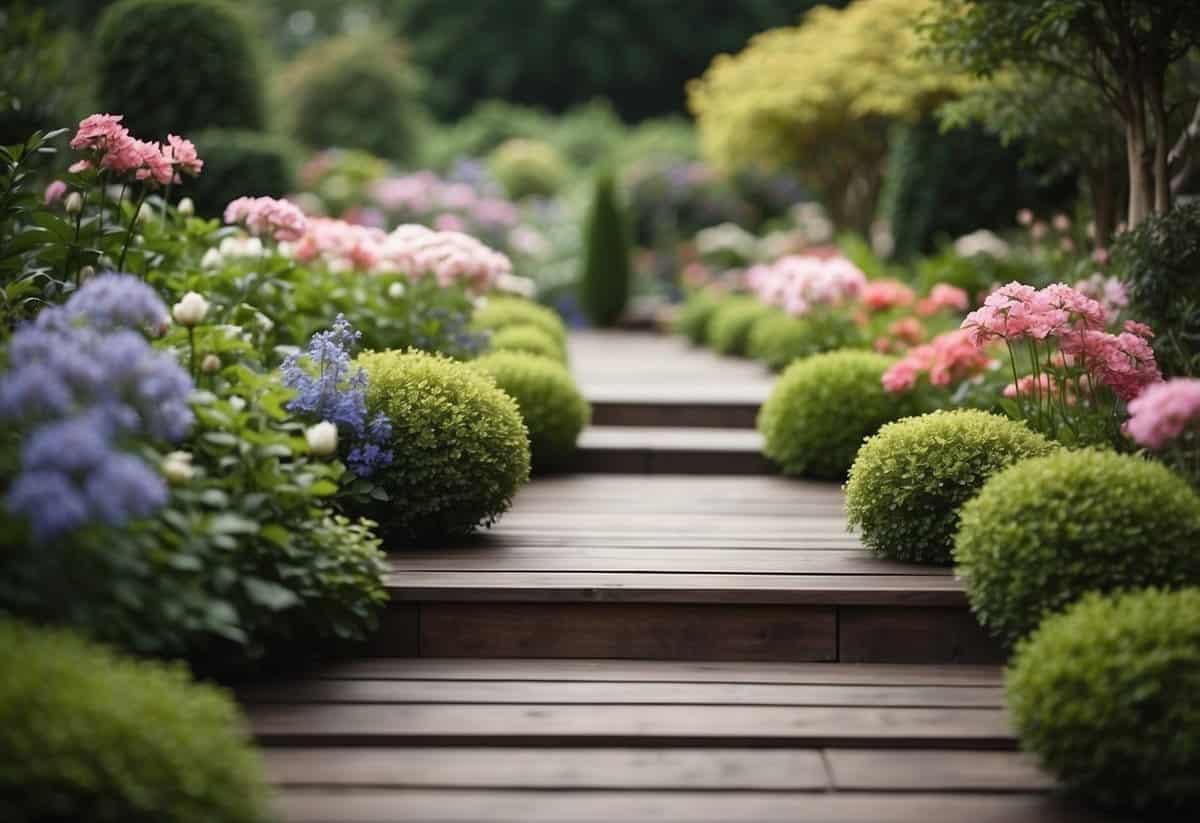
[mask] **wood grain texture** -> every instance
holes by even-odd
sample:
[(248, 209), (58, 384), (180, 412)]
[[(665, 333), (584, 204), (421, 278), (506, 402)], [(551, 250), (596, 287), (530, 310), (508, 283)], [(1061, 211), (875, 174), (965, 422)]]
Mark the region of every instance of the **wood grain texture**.
[(1053, 779), (1039, 768), (1030, 756), (1020, 752), (980, 751), (913, 750), (900, 752), (886, 749), (862, 750), (827, 749), (824, 753), (835, 787), (842, 790), (899, 791), (1047, 791), (1055, 786)]
[(839, 660), (849, 662), (895, 663), (953, 662), (982, 663), (1002, 662), (1006, 656), (1002, 646), (984, 630), (968, 610), (960, 608), (905, 608), (840, 606), (838, 610)]

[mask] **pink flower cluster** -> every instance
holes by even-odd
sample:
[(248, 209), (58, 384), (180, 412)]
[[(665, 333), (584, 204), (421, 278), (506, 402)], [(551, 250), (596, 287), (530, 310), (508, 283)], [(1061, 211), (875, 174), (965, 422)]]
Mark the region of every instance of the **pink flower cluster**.
[(993, 361), (983, 350), (976, 345), (971, 334), (963, 330), (955, 330), (938, 336), (929, 343), (910, 350), (903, 358), (884, 373), (882, 383), (885, 390), (892, 393), (902, 393), (912, 390), (922, 376), (927, 376), (931, 385), (944, 387), (976, 375), (989, 367)]
[(1075, 284), (1075, 289), (1086, 296), (1100, 302), (1110, 317), (1118, 314), (1128, 306), (1129, 300), (1127, 292), (1123, 284), (1117, 277), (1107, 276), (1097, 272), (1086, 279), (1080, 281)]
[(925, 317), (931, 316), (941, 311), (959, 312), (967, 310), (969, 303), (969, 296), (965, 290), (948, 284), (941, 283), (934, 285), (929, 295), (918, 302), (916, 309), (918, 314)]
[(1126, 402), (1134, 400), (1148, 387), (1163, 380), (1157, 365), (1153, 350), (1148, 341), (1152, 333), (1146, 325), (1130, 321), (1125, 330), (1116, 335), (1101, 331), (1085, 331), (1060, 338), (1061, 351)]
[(861, 301), (868, 310), (877, 312), (899, 307), (904, 307), (912, 305), (916, 298), (915, 292), (908, 286), (895, 280), (886, 279), (873, 281), (865, 285), (860, 296)]
[(386, 178), (375, 183), (371, 190), (371, 197), (377, 205), (403, 221), (440, 221), (439, 227), (448, 230), (462, 230), (471, 226), (487, 229), (510, 228), (519, 222), (519, 211), (512, 202), (496, 197), (486, 196), (467, 183), (445, 181), (432, 172), (423, 171), (407, 175)]
[(1200, 426), (1200, 379), (1178, 378), (1149, 387), (1127, 406), (1131, 416), (1124, 429), (1136, 442), (1155, 450), (1160, 450), (1179, 437), (1190, 427)]
[(224, 212), (224, 219), (227, 224), (242, 224), (250, 234), (261, 237), (271, 236), (278, 241), (298, 241), (304, 234), (308, 225), (308, 219), (300, 208), (286, 199), (277, 199), (270, 197), (240, 197), (229, 203)]
[(203, 164), (192, 142), (176, 135), (168, 135), (166, 144), (135, 139), (121, 123), (123, 115), (93, 114), (80, 122), (78, 130), (70, 142), (71, 149), (86, 152), (89, 156), (74, 163), (69, 170), (74, 174), (96, 167), (121, 175), (132, 174), (134, 179), (164, 186), (181, 180), (180, 173), (196, 176), (202, 171)]
[(867, 284), (865, 274), (844, 257), (822, 258), (810, 255), (790, 255), (770, 264), (760, 264), (752, 267), (745, 273), (746, 283), (765, 303), (782, 307), (786, 312), (794, 316), (806, 315), (814, 306), (836, 306), (859, 296)]
[[(1008, 398), (1013, 399), (1020, 397), (1049, 397), (1051, 393), (1059, 391), (1060, 387), (1059, 382), (1050, 373), (1044, 373), (1037, 375), (1026, 375), (1022, 377), (1015, 383), (1011, 383), (1004, 388), (1003, 395)], [(1076, 395), (1072, 386), (1068, 383), (1063, 386), (1066, 402), (1070, 405), (1076, 404)]]

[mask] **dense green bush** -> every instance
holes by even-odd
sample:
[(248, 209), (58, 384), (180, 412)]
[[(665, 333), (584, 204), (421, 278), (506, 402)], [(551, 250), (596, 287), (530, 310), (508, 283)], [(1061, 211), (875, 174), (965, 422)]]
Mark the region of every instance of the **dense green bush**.
[(577, 438), (590, 419), (590, 408), (568, 370), (559, 362), (534, 354), (510, 351), (486, 355), (472, 362), (472, 366), (491, 376), (502, 389), (515, 400), (528, 429), (533, 468), (543, 470), (560, 467), (574, 452)]
[(1152, 819), (1177, 819), (1173, 813), (1200, 805), (1200, 588), (1177, 591), (1144, 590), (1110, 598), (1090, 594), (1066, 612), (1046, 619), (1029, 638), (1021, 643), (1006, 679), (1008, 702), (1023, 748), (1037, 755), (1044, 766), (1084, 800), (1107, 806), (1158, 812)]
[(497, 352), (504, 351), (531, 353), (552, 359), (565, 364), (567, 356), (563, 346), (553, 337), (543, 329), (529, 324), (519, 324), (501, 328), (492, 334), (490, 341), (490, 349)]
[(1168, 376), (1200, 376), (1200, 277), (1200, 202), (1176, 207), (1165, 215), (1150, 215), (1134, 229), (1119, 236), (1114, 246), (1114, 261), (1128, 288), (1131, 315), (1152, 326), (1156, 334), (1153, 343), (1157, 361)]
[(208, 217), (219, 217), (228, 203), (239, 196), (282, 196), (294, 191), (300, 151), (298, 146), (283, 137), (247, 131), (216, 129), (194, 134), (194, 141), (205, 164), (202, 174), (184, 184), (181, 191), (194, 199), (198, 213)]
[(64, 631), (41, 630), (10, 621), (0, 621), (0, 768), (0, 818), (9, 821), (90, 821), (94, 823), (255, 823), (268, 819), (263, 771), (232, 700), (218, 688), (191, 683), (184, 667), (125, 659)]
[(724, 296), (705, 290), (698, 290), (690, 293), (679, 307), (673, 320), (673, 327), (676, 332), (683, 335), (696, 346), (706, 344), (708, 337), (708, 325), (713, 315), (721, 304)]
[(1176, 587), (1200, 583), (1200, 499), (1184, 479), (1160, 464), (1111, 452), (1074, 451), (1026, 460), (996, 474), (983, 487), (978, 496), (963, 505), (954, 553), (971, 605), (981, 623), (1004, 640), (1013, 641), (1029, 634), (1045, 616), (1064, 609), (1089, 591), (1111, 592), (1148, 586)]
[(385, 487), (390, 498), (369, 512), (386, 532), (405, 540), (466, 535), (480, 525), (490, 526), (510, 505), (513, 495), (527, 481), (530, 469), (528, 434), (516, 402), (497, 387), (493, 380), (466, 365), (424, 352), (385, 352), (361, 354), (356, 362), (368, 372), (367, 406), (372, 415), (381, 411), (391, 420), (395, 462), (371, 479)]
[(496, 332), (510, 326), (529, 325), (539, 328), (551, 337), (565, 351), (567, 336), (565, 325), (559, 315), (551, 309), (522, 298), (510, 297), (490, 297), (483, 306), (476, 311), (472, 319), (472, 326), (475, 330)]
[(1057, 448), (1055, 444), (1016, 421), (975, 410), (940, 411), (887, 424), (861, 447), (854, 461), (846, 488), (849, 525), (861, 528), (863, 541), (874, 554), (897, 560), (949, 565), (961, 506), (978, 492), (987, 480), (998, 471), (1022, 459), (1047, 455)]
[(863, 334), (848, 315), (834, 311), (823, 311), (806, 316), (794, 317), (782, 312), (773, 312), (761, 315), (753, 323), (747, 340), (746, 354), (779, 372), (795, 361), (819, 353), (861, 346), (865, 342)]
[(426, 114), (420, 102), (422, 83), (400, 46), (388, 38), (372, 35), (348, 35), (321, 42), (304, 51), (287, 69), (282, 78), (283, 97), (288, 110), (290, 132), (307, 145), (317, 148), (339, 147), (365, 150), (379, 156), (402, 162), (416, 159)]
[(596, 180), (593, 197), (584, 228), (584, 256), (580, 287), (582, 307), (589, 320), (596, 326), (613, 326), (618, 322), (624, 311), (630, 295), (632, 275), (629, 233), (625, 214), (620, 204), (614, 176), (602, 173)]
[(261, 85), (262, 67), (248, 23), (234, 4), (225, 0), (123, 0), (106, 10), (96, 28), (95, 53), (98, 59), (96, 84), (100, 110), (124, 114), (124, 124), (144, 140), (164, 140), (169, 132), (191, 137), (198, 131), (215, 127), (263, 131), (267, 124), (265, 96)]
[(493, 175), (504, 188), (510, 198), (517, 200), (532, 196), (548, 197), (556, 193), (566, 181), (569, 171), (567, 164), (556, 148), (546, 142), (524, 138), (513, 138), (499, 145), (489, 158), (489, 166)]
[[(426, 161), (432, 167), (444, 170), (451, 168), (456, 160), (463, 158), (484, 158), (506, 141), (515, 138), (541, 138), (555, 127), (550, 115), (538, 109), (517, 105), (501, 100), (485, 100), (474, 106), (468, 114), (450, 125), (437, 127), (431, 131), (424, 153)], [(434, 83), (432, 89), (437, 90), (439, 84)]]
[(768, 306), (753, 296), (736, 296), (723, 301), (710, 318), (707, 325), (707, 342), (718, 353), (729, 355), (743, 355), (747, 353), (751, 329), (764, 318), (783, 313), (778, 309)]
[(863, 440), (876, 432), (883, 424), (911, 413), (908, 399), (885, 393), (881, 384), (882, 375), (895, 361), (889, 357), (871, 352), (847, 350), (816, 355), (794, 363), (780, 377), (758, 416), (757, 427), (765, 439), (764, 453), (787, 474), (827, 479), (841, 479), (846, 475)]

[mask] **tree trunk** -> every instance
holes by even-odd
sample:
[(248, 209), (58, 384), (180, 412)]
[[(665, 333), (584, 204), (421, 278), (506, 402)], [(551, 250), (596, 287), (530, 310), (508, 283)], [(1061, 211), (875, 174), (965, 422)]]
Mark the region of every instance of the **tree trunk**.
[(1171, 208), (1172, 202), (1171, 183), (1169, 168), (1169, 158), (1170, 146), (1168, 130), (1169, 126), (1165, 102), (1165, 69), (1147, 78), (1147, 94), (1150, 116), (1154, 131), (1153, 173), (1154, 194), (1153, 211), (1158, 214), (1166, 214)]
[(1153, 185), (1146, 162), (1146, 146), (1145, 121), (1142, 107), (1138, 106), (1132, 119), (1126, 121), (1126, 147), (1129, 181), (1128, 228), (1134, 228), (1149, 214), (1153, 201)]
[(1101, 166), (1090, 168), (1084, 172), (1092, 204), (1093, 218), (1095, 229), (1095, 246), (1100, 249), (1107, 249), (1115, 232), (1119, 207), (1116, 183), (1111, 166), (1107, 164)]

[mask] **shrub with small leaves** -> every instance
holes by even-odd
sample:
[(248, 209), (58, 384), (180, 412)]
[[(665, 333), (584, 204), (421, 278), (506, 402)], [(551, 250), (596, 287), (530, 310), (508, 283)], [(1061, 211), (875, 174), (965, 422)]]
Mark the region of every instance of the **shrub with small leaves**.
[(908, 415), (912, 411), (910, 399), (885, 393), (881, 383), (882, 374), (894, 362), (893, 358), (871, 352), (846, 350), (817, 355), (796, 362), (782, 374), (758, 416), (757, 427), (765, 439), (764, 452), (785, 474), (827, 479), (840, 479), (845, 477), (863, 440), (876, 432), (883, 424)]
[(1097, 451), (1072, 451), (1026, 460), (997, 473), (963, 509), (953, 555), (975, 614), (985, 627), (1008, 642), (1028, 635), (1047, 615), (1061, 611), (1090, 591), (1113, 592), (1151, 586), (1171, 588), (1200, 584), (1200, 498), (1184, 479), (1160, 464), (1137, 457)]
[(556, 339), (543, 329), (532, 325), (520, 324), (501, 328), (492, 334), (490, 342), (491, 351), (505, 351), (529, 353), (549, 358), (565, 364), (567, 356), (563, 347)]
[(708, 325), (711, 318), (721, 303), (721, 296), (706, 290), (699, 290), (691, 293), (679, 307), (673, 321), (673, 328), (675, 332), (684, 336), (695, 345), (702, 345), (708, 340)]
[(269, 819), (263, 770), (231, 698), (218, 688), (192, 683), (184, 666), (129, 660), (62, 630), (42, 630), (8, 620), (0, 622), (0, 769), (0, 817), (7, 821), (53, 821), (86, 820), (95, 823), (211, 823), (258, 823)]
[(490, 297), (475, 313), (470, 326), (477, 331), (497, 331), (510, 326), (519, 325), (530, 325), (538, 327), (552, 337), (565, 350), (567, 337), (566, 327), (557, 313), (550, 309), (528, 300), (514, 297)]
[(1048, 618), (1019, 647), (1006, 677), (1007, 699), (1023, 748), (1037, 755), (1043, 766), (1083, 799), (1101, 805), (1154, 813), (1140, 819), (1184, 819), (1174, 814), (1200, 805), (1200, 589), (1190, 588), (1173, 592), (1150, 589), (1108, 598), (1091, 593), (1063, 614)]
[(386, 489), (389, 498), (368, 512), (385, 533), (402, 540), (429, 539), (468, 534), (480, 525), (489, 526), (510, 506), (513, 495), (528, 479), (530, 468), (529, 436), (516, 402), (497, 387), (491, 378), (464, 364), (428, 353), (387, 351), (360, 355), (356, 361), (368, 374), (367, 404), (370, 414), (384, 413), (392, 423), (394, 461), (372, 479)]
[(209, 129), (195, 135), (195, 143), (205, 163), (203, 174), (185, 184), (184, 191), (193, 197), (198, 214), (207, 217), (220, 217), (229, 202), (241, 196), (284, 196), (294, 189), (300, 148), (283, 136), (231, 129)]
[(570, 172), (567, 162), (553, 145), (539, 140), (519, 138), (513, 138), (506, 141), (495, 149), (489, 158), (489, 168), (511, 199), (518, 200), (531, 196), (546, 197), (554, 195), (565, 183)]
[(875, 554), (896, 560), (949, 565), (961, 506), (974, 495), (994, 473), (1020, 460), (1050, 454), (1057, 445), (1016, 421), (975, 410), (938, 411), (887, 424), (861, 447), (854, 461), (846, 488), (849, 523), (861, 529), (864, 544)]
[(863, 334), (847, 314), (835, 311), (821, 311), (810, 315), (795, 317), (782, 312), (773, 312), (761, 315), (751, 327), (747, 344), (747, 354), (776, 371), (782, 370), (795, 361), (819, 353), (860, 346), (864, 343)]
[(574, 452), (578, 436), (590, 419), (590, 408), (567, 369), (558, 362), (539, 355), (513, 351), (488, 354), (470, 364), (491, 376), (501, 388), (516, 401), (529, 432), (533, 468), (541, 470), (560, 468)]
[(707, 331), (709, 345), (718, 353), (730, 355), (746, 355), (751, 328), (763, 318), (778, 313), (779, 310), (765, 304), (754, 297), (744, 295), (732, 297), (724, 301), (714, 312), (708, 322)]

